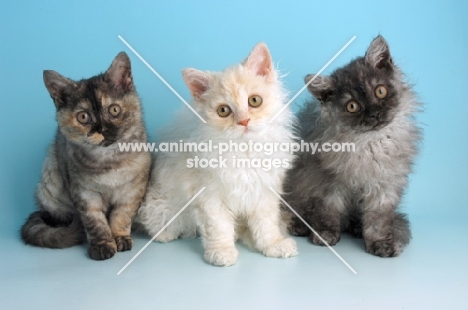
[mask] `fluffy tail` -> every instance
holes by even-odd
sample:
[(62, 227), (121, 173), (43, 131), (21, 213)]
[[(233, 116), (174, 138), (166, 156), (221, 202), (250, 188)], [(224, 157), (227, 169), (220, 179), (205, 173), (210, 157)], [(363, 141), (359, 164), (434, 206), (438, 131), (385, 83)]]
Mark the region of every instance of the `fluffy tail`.
[(21, 236), (26, 244), (50, 248), (66, 248), (83, 243), (86, 239), (86, 235), (81, 221), (77, 215), (73, 216), (71, 220), (66, 221), (55, 218), (53, 216), (50, 212), (41, 210), (31, 214), (21, 229)]

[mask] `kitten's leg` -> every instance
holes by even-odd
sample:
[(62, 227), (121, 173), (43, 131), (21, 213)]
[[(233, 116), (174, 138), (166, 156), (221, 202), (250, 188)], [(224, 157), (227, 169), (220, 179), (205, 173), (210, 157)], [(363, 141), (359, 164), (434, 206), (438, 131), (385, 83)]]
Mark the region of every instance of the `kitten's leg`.
[[(335, 245), (340, 240), (341, 232), (341, 212), (344, 208), (344, 203), (342, 198), (337, 194), (325, 198), (325, 200), (317, 198), (313, 199), (312, 204), (306, 215), (305, 219), (317, 233), (324, 240), (331, 246)], [(311, 232), (308, 239), (314, 244), (324, 246), (325, 244), (315, 233)]]
[(384, 257), (390, 257), (398, 255), (395, 250), (393, 231), (393, 223), (394, 221), (393, 210), (381, 211), (376, 211), (370, 210), (363, 213), (363, 235), (365, 242), (367, 252), (374, 255)]
[[(175, 218), (174, 217), (189, 199), (184, 201), (184, 196), (179, 196), (175, 199), (169, 200), (158, 198), (160, 196), (149, 193), (146, 197), (138, 211), (136, 221), (143, 225), (147, 233), (152, 237), (157, 236), (155, 239), (156, 242), (169, 242), (181, 237), (188, 238), (192, 238), (196, 236), (196, 226), (192, 217), (188, 215), (190, 212), (189, 208), (185, 210)], [(160, 230), (172, 219), (174, 220), (164, 230)]]
[(117, 251), (124, 251), (131, 250), (133, 245), (133, 240), (131, 236), (131, 227), (132, 221), (136, 214), (139, 204), (139, 202), (135, 202), (131, 203), (120, 203), (115, 206), (110, 215), (109, 220), (111, 231), (117, 247)]
[(265, 195), (258, 205), (252, 208), (251, 212), (247, 215), (248, 219), (248, 225), (251, 231), (256, 248), (266, 256), (271, 257), (278, 257), (285, 258), (297, 255), (297, 247), (294, 240), (285, 236), (281, 229), (280, 201), (276, 196), (270, 195)]
[(396, 201), (392, 201), (386, 196), (382, 198), (378, 195), (375, 195), (365, 202), (363, 214), (363, 235), (365, 242), (367, 252), (377, 256), (386, 257), (391, 257), (396, 256), (401, 253), (403, 246), (396, 242), (394, 234), (395, 216), (394, 207), (398, 202), (398, 198)]
[[(291, 218), (289, 219), (288, 230), (289, 233), (294, 236), (309, 236), (311, 232), (309, 228), (294, 214), (291, 214)], [(302, 217), (306, 219), (309, 217), (303, 215)]]
[[(309, 236), (310, 232), (311, 232), (309, 228), (302, 222), (300, 218), (295, 215), (286, 205), (282, 205), (282, 209), (281, 211), (283, 222), (285, 222), (287, 226), (287, 229), (290, 234), (294, 236)], [(293, 209), (295, 211), (300, 214), (302, 218), (308, 218), (307, 213), (307, 209), (309, 205), (310, 200), (302, 201), (299, 199), (295, 201), (294, 197), (286, 196), (284, 198)]]
[(135, 158), (134, 163), (139, 164), (135, 169), (139, 169), (130, 171), (131, 182), (117, 188), (113, 192), (111, 203), (113, 207), (109, 216), (109, 223), (111, 231), (117, 247), (117, 251), (124, 251), (131, 250), (133, 246), (133, 241), (131, 234), (132, 223), (135, 218), (146, 192), (149, 178), (148, 171), (149, 173), (150, 158), (149, 154), (142, 154)]
[(82, 192), (76, 204), (80, 213), (81, 219), (86, 232), (89, 243), (88, 253), (91, 258), (97, 260), (102, 260), (110, 258), (114, 256), (117, 250), (117, 247), (106, 217), (106, 208), (99, 193), (91, 192)]
[(219, 198), (210, 198), (194, 209), (204, 248), (204, 257), (207, 262), (219, 266), (230, 266), (236, 263), (238, 256), (238, 251), (235, 246), (235, 222), (233, 216)]

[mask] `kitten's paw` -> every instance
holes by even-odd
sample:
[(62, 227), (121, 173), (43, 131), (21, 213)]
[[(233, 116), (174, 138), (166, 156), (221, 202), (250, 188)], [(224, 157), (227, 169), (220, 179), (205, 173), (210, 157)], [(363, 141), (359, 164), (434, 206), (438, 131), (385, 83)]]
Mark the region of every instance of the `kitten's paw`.
[(284, 238), (268, 246), (263, 250), (263, 254), (268, 257), (283, 258), (288, 258), (294, 256), (298, 254), (296, 242), (291, 238)]
[(91, 242), (88, 248), (88, 253), (91, 258), (95, 260), (103, 260), (108, 259), (114, 256), (117, 251), (117, 247), (115, 241), (113, 240), (102, 240), (95, 242), (91, 241)]
[(133, 240), (131, 236), (119, 236), (115, 238), (115, 240), (118, 252), (131, 250), (133, 245)]
[(218, 249), (206, 250), (204, 254), (204, 257), (207, 262), (217, 266), (230, 266), (235, 264), (237, 260), (239, 251), (234, 247), (229, 247), (227, 248), (222, 248)]
[(179, 236), (172, 232), (165, 230), (164, 230), (156, 237), (154, 241), (162, 243), (166, 243), (178, 239)]
[(382, 257), (394, 257), (398, 255), (402, 252), (403, 248), (402, 244), (396, 243), (392, 240), (378, 240), (380, 241), (367, 242), (366, 240), (366, 252), (367, 252), (374, 255)]
[[(318, 235), (324, 240), (331, 246), (335, 245), (340, 239), (340, 232), (336, 232), (327, 230), (320, 230), (322, 231), (317, 231)], [(325, 246), (325, 244), (315, 233), (311, 233), (309, 236), (309, 240), (314, 244), (316, 245)]]
[(310, 230), (301, 220), (297, 218), (293, 218), (289, 223), (288, 227), (288, 231), (291, 235), (296, 236), (308, 236), (310, 232)]

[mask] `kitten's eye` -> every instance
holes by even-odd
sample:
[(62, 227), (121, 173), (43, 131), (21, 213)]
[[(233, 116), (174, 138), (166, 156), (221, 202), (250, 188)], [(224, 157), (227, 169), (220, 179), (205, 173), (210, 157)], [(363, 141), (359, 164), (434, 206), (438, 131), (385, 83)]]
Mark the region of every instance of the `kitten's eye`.
[(386, 97), (388, 93), (388, 92), (387, 88), (383, 85), (378, 85), (375, 89), (375, 96), (380, 99), (382, 99)]
[(228, 107), (230, 106), (224, 105), (220, 105), (217, 110), (218, 115), (222, 117), (226, 117), (230, 115), (231, 111), (232, 110)]
[(88, 113), (84, 111), (80, 112), (76, 115), (77, 120), (82, 124), (88, 124), (90, 120), (90, 117)]
[(114, 117), (116, 117), (120, 114), (121, 110), (120, 106), (116, 105), (117, 104), (113, 104), (111, 105), (110, 105), (108, 110), (110, 114)]
[(251, 107), (257, 107), (261, 105), (263, 101), (262, 97), (258, 95), (254, 95), (249, 97), (248, 102)]
[(348, 103), (346, 107), (347, 111), (351, 113), (355, 113), (360, 111), (360, 108), (359, 104), (355, 101), (352, 101), (348, 102)]

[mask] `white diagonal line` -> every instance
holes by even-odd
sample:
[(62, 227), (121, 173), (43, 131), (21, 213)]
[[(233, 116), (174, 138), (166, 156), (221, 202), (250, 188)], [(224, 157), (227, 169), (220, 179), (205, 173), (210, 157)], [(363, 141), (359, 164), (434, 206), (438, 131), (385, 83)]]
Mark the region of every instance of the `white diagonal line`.
[(271, 187), (268, 188), (288, 207), (305, 225), (326, 245), (343, 263), (355, 274), (357, 274), (357, 272), (339, 255), (322, 237), (304, 220), (287, 202)]
[(118, 37), (135, 55), (153, 72), (170, 90), (188, 107), (193, 113), (197, 115), (200, 120), (204, 123), (208, 123), (203, 119), (203, 117), (198, 114), (190, 105), (190, 104), (179, 95), (177, 91), (176, 92), (169, 83), (155, 70), (143, 59), (138, 52), (119, 35), (118, 36)]
[(289, 100), (287, 104), (282, 107), (272, 118), (268, 123), (270, 123), (274, 120), (275, 120), (277, 116), (283, 112), (297, 97), (298, 96), (307, 88), (310, 83), (328, 67), (345, 49), (355, 40), (356, 36), (354, 36), (328, 61), (321, 69), (320, 69), (318, 73), (317, 72), (311, 80), (310, 80)]
[(138, 257), (147, 247), (148, 247), (150, 243), (154, 241), (154, 239), (158, 237), (160, 233), (170, 225), (196, 198), (197, 197), (207, 188), (203, 187), (198, 193), (193, 196), (181, 210), (179, 210), (177, 214), (162, 228), (161, 229), (137, 254), (136, 252), (135, 256), (116, 274), (119, 275)]

